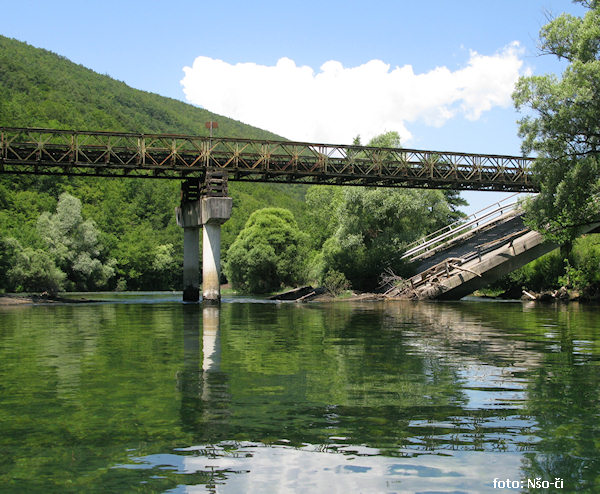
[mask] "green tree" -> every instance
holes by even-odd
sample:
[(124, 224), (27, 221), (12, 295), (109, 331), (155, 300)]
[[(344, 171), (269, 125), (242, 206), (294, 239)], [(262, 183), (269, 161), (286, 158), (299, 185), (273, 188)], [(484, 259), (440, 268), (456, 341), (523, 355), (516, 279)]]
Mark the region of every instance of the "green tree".
[(56, 265), (51, 254), (40, 249), (34, 249), (30, 247), (23, 248), (17, 240), (10, 238), (0, 242), (0, 250), (9, 255), (4, 258), (9, 260), (10, 264), (7, 270), (3, 288), (18, 292), (24, 291), (29, 292), (41, 292), (46, 291), (54, 294), (63, 289), (66, 276)]
[(323, 259), (322, 273), (333, 270), (343, 273), (355, 289), (371, 290), (377, 287), (381, 273), (388, 267), (399, 275), (409, 274), (409, 268), (401, 258), (406, 245), (417, 238), (446, 224), (451, 211), (442, 192), (434, 190), (359, 188), (348, 187), (343, 190), (341, 201), (336, 213), (336, 227), (332, 236), (324, 243), (322, 251)]
[(15, 262), (15, 257), (17, 250), (20, 246), (16, 240), (11, 238), (5, 238), (0, 235), (0, 290), (9, 290), (12, 288), (8, 274)]
[[(399, 133), (395, 131), (389, 131), (382, 134), (378, 135), (374, 137), (368, 142), (367, 146), (385, 148), (401, 148), (401, 141)], [(360, 145), (360, 138), (358, 135), (353, 142)]]
[(63, 289), (64, 283), (66, 276), (56, 265), (51, 256), (46, 252), (40, 249), (34, 249), (27, 247), (17, 253), (15, 265), (9, 272), (9, 277), (13, 282), (16, 291), (37, 292), (47, 292), (55, 294)]
[(38, 219), (38, 231), (48, 248), (48, 252), (62, 271), (66, 273), (68, 279), (76, 289), (89, 290), (105, 286), (108, 281), (114, 274), (114, 260), (105, 260), (102, 255), (102, 247), (99, 241), (99, 232), (93, 220), (84, 220), (81, 211), (81, 200), (67, 193), (63, 193), (60, 197), (54, 215), (47, 212), (42, 213)]
[(294, 285), (304, 280), (305, 272), (306, 236), (299, 229), (291, 212), (281, 208), (264, 208), (251, 214), (244, 228), (228, 250), (224, 270), (234, 289), (252, 293), (265, 293), (274, 291), (286, 285)]
[(516, 108), (522, 110), (531, 110), (520, 122), (520, 134), (523, 139), (522, 149), (524, 153), (537, 152), (537, 158), (532, 169), (541, 191), (534, 200), (530, 201), (527, 208), (527, 222), (534, 228), (543, 232), (547, 237), (560, 243), (571, 240), (578, 230), (567, 227), (587, 223), (597, 218), (600, 211), (600, 169), (598, 161), (598, 154), (600, 147), (600, 4), (594, 0), (577, 0), (589, 9), (582, 18), (563, 14), (545, 25), (540, 32), (541, 53), (553, 55), (568, 63), (561, 77), (550, 75), (521, 77), (513, 95)]
[[(449, 223), (458, 219), (467, 216), (459, 210), (460, 207), (468, 205), (467, 201), (460, 196), (460, 191), (449, 189), (443, 189), (443, 193), (450, 208), (451, 212), (449, 219)], [(376, 136), (370, 140), (366, 146), (386, 148), (401, 148), (401, 141), (399, 133), (395, 131), (390, 131), (377, 136)], [(353, 145), (361, 145), (360, 136), (356, 136), (353, 141)]]
[(141, 290), (157, 290), (174, 289), (181, 286), (181, 265), (182, 255), (176, 254), (173, 243), (161, 243), (155, 231), (148, 222), (142, 221), (124, 232), (112, 252), (116, 259), (116, 272), (120, 289)]
[(337, 216), (336, 212), (341, 204), (343, 196), (343, 187), (324, 185), (317, 185), (309, 187), (305, 197), (307, 208), (306, 214), (309, 220), (305, 230), (308, 234), (311, 247), (315, 249), (320, 249), (327, 238), (333, 234), (337, 225), (336, 220)]

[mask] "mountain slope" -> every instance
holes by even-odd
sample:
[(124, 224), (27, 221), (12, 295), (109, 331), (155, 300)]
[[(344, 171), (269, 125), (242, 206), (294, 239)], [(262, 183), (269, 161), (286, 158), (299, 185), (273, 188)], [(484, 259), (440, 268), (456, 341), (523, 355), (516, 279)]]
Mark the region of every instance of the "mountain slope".
[(200, 135), (206, 132), (204, 122), (217, 119), (220, 136), (274, 139), (282, 139), (276, 135), (176, 100), (133, 88), (108, 76), (98, 74), (93, 71), (46, 50), (36, 48), (16, 40), (0, 36), (0, 124), (6, 126), (69, 128), (84, 130), (108, 130), (152, 133), (157, 132)]

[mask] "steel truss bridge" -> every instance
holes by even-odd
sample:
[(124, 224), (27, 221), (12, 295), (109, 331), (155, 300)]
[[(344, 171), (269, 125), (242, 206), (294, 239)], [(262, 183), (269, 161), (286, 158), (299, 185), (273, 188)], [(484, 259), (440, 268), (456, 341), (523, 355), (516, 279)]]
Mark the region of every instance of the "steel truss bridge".
[(179, 179), (204, 179), (209, 171), (226, 172), (228, 179), (238, 181), (371, 186), (527, 192), (536, 192), (537, 188), (532, 179), (531, 167), (532, 159), (523, 157), (371, 147), (350, 145), (336, 145), (281, 141), (160, 134), (145, 134), (0, 127), (1, 152), (0, 173), (8, 174), (55, 175)]

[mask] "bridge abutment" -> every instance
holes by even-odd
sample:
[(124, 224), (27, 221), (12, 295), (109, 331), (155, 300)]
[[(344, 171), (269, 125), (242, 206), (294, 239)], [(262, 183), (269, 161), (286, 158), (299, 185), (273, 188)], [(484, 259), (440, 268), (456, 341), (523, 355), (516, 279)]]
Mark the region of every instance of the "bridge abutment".
[(199, 229), (203, 227), (203, 252), (202, 261), (203, 271), (202, 281), (203, 303), (220, 303), (220, 235), (221, 225), (230, 218), (232, 209), (232, 199), (227, 196), (227, 178), (225, 174), (217, 172), (209, 172), (203, 184), (199, 179), (187, 180), (182, 183), (181, 204), (175, 210), (178, 225), (184, 229), (183, 290), (183, 302), (198, 302), (200, 297), (199, 278)]

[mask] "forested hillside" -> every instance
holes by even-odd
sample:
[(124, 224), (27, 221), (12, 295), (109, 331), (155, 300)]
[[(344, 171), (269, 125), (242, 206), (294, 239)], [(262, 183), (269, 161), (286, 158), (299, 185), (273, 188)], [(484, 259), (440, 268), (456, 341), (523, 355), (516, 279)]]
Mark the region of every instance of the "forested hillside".
[(164, 132), (197, 135), (205, 132), (204, 123), (209, 120), (217, 120), (219, 124), (219, 135), (254, 138), (279, 138), (276, 135), (173, 99), (134, 89), (121, 82), (71, 62), (67, 59), (46, 50), (35, 48), (23, 42), (0, 36), (0, 114), (2, 125), (47, 127), (86, 130), (104, 130), (142, 132)]
[[(179, 182), (173, 181), (45, 177), (36, 178), (2, 175), (0, 181), (0, 288), (36, 290), (40, 282), (47, 281), (50, 261), (46, 255), (50, 249), (44, 237), (53, 236), (51, 231), (45, 232), (39, 218), (44, 212), (56, 216), (53, 227), (63, 231), (67, 226), (59, 224), (58, 199), (65, 192), (81, 201), (80, 225), (72, 225), (61, 246), (55, 246), (56, 252), (70, 247), (71, 251), (93, 222), (97, 243), (80, 245), (82, 257), (77, 261), (82, 272), (90, 272), (87, 277), (68, 276), (71, 282), (61, 284), (67, 289), (125, 288), (134, 289), (179, 288), (182, 251), (182, 233), (175, 223), (174, 209), (179, 199)], [(200, 135), (206, 132), (204, 122), (213, 120), (219, 123), (218, 135), (254, 138), (280, 138), (274, 134), (175, 100), (131, 88), (124, 83), (94, 72), (51, 52), (0, 35), (0, 126), (46, 127), (50, 128), (174, 133)], [(289, 209), (302, 221), (304, 187), (232, 183), (229, 188), (235, 204), (233, 216), (223, 227), (223, 253), (229, 247), (253, 210), (267, 206), (277, 206)], [(77, 216), (77, 203), (66, 199), (63, 205), (63, 215)], [(96, 268), (99, 263), (115, 271), (108, 283)], [(13, 275), (12, 284), (5, 273), (16, 263), (22, 264)], [(77, 259), (64, 259), (65, 263), (74, 263)]]

